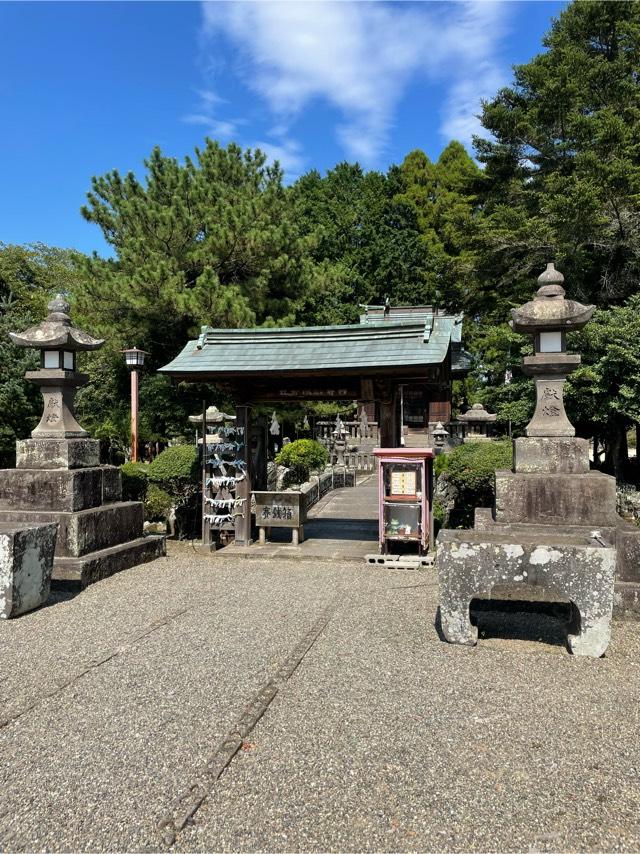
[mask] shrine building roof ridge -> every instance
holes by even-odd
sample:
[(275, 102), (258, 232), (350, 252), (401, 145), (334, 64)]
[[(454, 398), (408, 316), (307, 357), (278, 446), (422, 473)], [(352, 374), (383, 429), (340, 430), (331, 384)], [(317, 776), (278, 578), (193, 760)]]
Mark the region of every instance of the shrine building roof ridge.
[(459, 340), (460, 317), (452, 315), (431, 315), (398, 319), (334, 326), (298, 327), (265, 327), (234, 329), (203, 326), (199, 338), (188, 342), (181, 352), (169, 363), (160, 369), (161, 373), (182, 377), (263, 374), (321, 371), (343, 371), (365, 369), (419, 368), (442, 363), (447, 357), (451, 343)]

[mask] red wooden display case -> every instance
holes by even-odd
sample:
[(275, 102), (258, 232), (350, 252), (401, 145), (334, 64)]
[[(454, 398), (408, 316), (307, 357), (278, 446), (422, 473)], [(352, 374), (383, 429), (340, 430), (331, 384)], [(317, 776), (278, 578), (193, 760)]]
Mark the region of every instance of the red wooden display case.
[(433, 535), (432, 502), (432, 461), (435, 453), (430, 448), (377, 448), (373, 452), (377, 459), (379, 492), (379, 546), (381, 553), (387, 553), (392, 543), (416, 543), (419, 555), (426, 553), (432, 544)]

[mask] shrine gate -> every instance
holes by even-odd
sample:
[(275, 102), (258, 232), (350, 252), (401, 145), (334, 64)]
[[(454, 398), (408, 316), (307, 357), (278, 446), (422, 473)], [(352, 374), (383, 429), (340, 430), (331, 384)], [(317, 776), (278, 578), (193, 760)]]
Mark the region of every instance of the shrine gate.
[[(179, 381), (210, 382), (227, 391), (236, 403), (236, 424), (249, 437), (251, 406), (260, 403), (279, 403), (307, 401), (356, 401), (370, 410), (375, 405), (381, 447), (398, 447), (400, 436), (399, 390), (402, 386), (406, 421), (427, 434), (430, 424), (449, 421), (451, 410), (451, 383), (454, 378), (464, 376), (470, 368), (470, 358), (461, 345), (462, 315), (453, 315), (426, 306), (410, 307), (366, 306), (359, 324), (315, 327), (231, 329), (202, 328), (200, 336), (186, 345), (176, 358), (159, 371)], [(245, 477), (238, 487), (238, 497), (247, 499), (245, 505), (249, 507), (252, 489), (251, 453), (247, 441), (245, 447)], [(251, 535), (251, 512), (246, 512), (237, 520), (235, 534), (238, 545), (249, 544)]]

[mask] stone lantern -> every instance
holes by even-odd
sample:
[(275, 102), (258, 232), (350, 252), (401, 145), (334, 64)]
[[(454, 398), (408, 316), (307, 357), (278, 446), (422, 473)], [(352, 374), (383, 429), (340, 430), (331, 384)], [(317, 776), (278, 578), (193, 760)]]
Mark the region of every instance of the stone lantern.
[(489, 439), (489, 424), (495, 423), (497, 416), (488, 412), (481, 403), (474, 403), (466, 413), (460, 415), (458, 420), (462, 422), (467, 426), (468, 430), (465, 441)]
[(585, 306), (576, 301), (565, 299), (565, 291), (562, 285), (565, 277), (555, 268), (553, 263), (549, 263), (546, 270), (538, 278), (539, 288), (534, 299), (517, 309), (512, 309), (510, 326), (517, 332), (533, 337), (535, 355), (524, 357), (523, 372), (535, 378), (536, 390), (536, 407), (533, 417), (525, 431), (527, 437), (575, 437), (575, 430), (569, 421), (564, 408), (563, 389), (567, 376), (580, 365), (580, 355), (568, 353), (566, 349), (566, 332), (581, 330), (592, 316), (595, 306)]
[(99, 443), (88, 438), (88, 434), (77, 422), (74, 413), (74, 401), (76, 389), (87, 382), (88, 376), (76, 370), (76, 355), (78, 351), (96, 350), (104, 345), (104, 340), (95, 338), (72, 325), (69, 314), (70, 307), (63, 295), (59, 294), (48, 304), (49, 314), (43, 322), (20, 333), (9, 333), (14, 345), (40, 350), (40, 370), (28, 371), (24, 376), (39, 385), (44, 401), (44, 406), (41, 420), (31, 434), (31, 439), (18, 443), (17, 466), (62, 458), (74, 465), (74, 461), (82, 459), (83, 464), (98, 465)]
[(334, 430), (332, 431), (333, 443), (333, 451), (335, 455), (335, 465), (339, 467), (344, 467), (346, 463), (345, 461), (346, 439), (345, 441), (346, 430), (339, 414), (338, 413)]
[(563, 388), (567, 375), (580, 364), (580, 357), (566, 351), (566, 332), (581, 329), (591, 317), (595, 308), (565, 298), (562, 276), (551, 263), (538, 279), (539, 288), (533, 300), (512, 311), (512, 329), (533, 338), (535, 355), (525, 357), (523, 368), (536, 382), (536, 410), (524, 436), (514, 439), (514, 469), (495, 471), (495, 502), (493, 508), (476, 508), (473, 530), (440, 530), (436, 566), (439, 578), (441, 623), (444, 636), (451, 642), (473, 645), (478, 639), (478, 628), (470, 623), (470, 604), (474, 598), (543, 599), (572, 603), (572, 618), (567, 631), (567, 642), (573, 654), (597, 657), (604, 653), (609, 642), (614, 593), (618, 603), (632, 603), (638, 592), (635, 583), (640, 547), (640, 532), (617, 517), (615, 478), (589, 468), (589, 440), (578, 438), (564, 411)]
[(16, 442), (16, 468), (0, 470), (0, 525), (16, 524), (28, 529), (44, 524), (57, 527), (52, 579), (59, 581), (75, 581), (84, 586), (121, 570), (153, 559), (165, 553), (164, 537), (144, 537), (144, 510), (142, 502), (122, 500), (121, 472), (118, 468), (99, 464), (99, 441), (90, 438), (74, 418), (74, 392), (89, 379), (76, 370), (76, 352), (97, 350), (104, 342), (73, 326), (69, 314), (69, 303), (59, 294), (49, 305), (49, 315), (42, 323), (23, 332), (9, 334), (17, 346), (37, 348), (41, 353), (40, 370), (26, 372), (26, 378), (38, 384), (44, 398), (44, 408), (41, 420), (29, 439)]
[(448, 431), (444, 428), (443, 423), (439, 421), (436, 425), (432, 432), (432, 436), (434, 440), (434, 443), (437, 449), (442, 449), (446, 441), (449, 437)]

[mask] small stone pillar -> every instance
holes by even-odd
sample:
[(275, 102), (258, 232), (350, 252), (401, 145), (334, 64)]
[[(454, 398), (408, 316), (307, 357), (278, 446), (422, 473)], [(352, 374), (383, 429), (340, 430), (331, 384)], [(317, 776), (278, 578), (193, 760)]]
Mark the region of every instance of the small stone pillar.
[(55, 546), (58, 526), (54, 523), (27, 525), (0, 525), (0, 620), (18, 616), (45, 604), (49, 596)]

